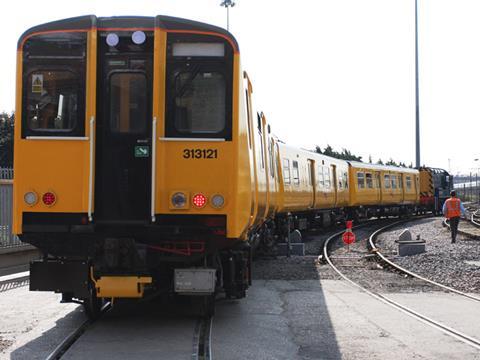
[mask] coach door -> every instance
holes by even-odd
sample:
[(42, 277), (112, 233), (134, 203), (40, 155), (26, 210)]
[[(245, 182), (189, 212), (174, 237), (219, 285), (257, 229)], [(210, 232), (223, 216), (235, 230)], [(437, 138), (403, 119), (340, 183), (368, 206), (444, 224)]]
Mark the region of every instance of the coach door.
[(333, 198), (335, 206), (336, 206), (338, 199), (338, 177), (336, 165), (333, 165), (332, 163), (331, 168), (332, 177), (331, 181), (333, 194)]
[[(153, 53), (149, 51), (142, 51), (141, 47), (129, 47), (128, 52), (116, 51), (99, 51), (99, 87), (97, 97), (98, 111), (97, 128), (96, 161), (95, 220), (99, 222), (130, 224), (148, 222), (150, 212), (152, 123), (151, 107), (152, 87), (152, 61)], [(132, 49), (139, 49), (132, 54)]]

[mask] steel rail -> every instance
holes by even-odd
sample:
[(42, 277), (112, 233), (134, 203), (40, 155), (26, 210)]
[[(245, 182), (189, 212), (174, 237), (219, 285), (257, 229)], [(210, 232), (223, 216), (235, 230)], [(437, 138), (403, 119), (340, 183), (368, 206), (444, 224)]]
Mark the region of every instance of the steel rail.
[[(473, 234), (463, 230), (459, 229), (457, 229), (457, 234), (460, 234), (465, 236), (469, 238), (474, 240), (478, 240), (480, 239), (480, 235)], [(442, 223), (443, 226), (448, 228), (449, 229), (450, 229), (450, 225), (446, 218), (445, 218)], [(472, 225), (480, 227), (480, 224), (476, 225), (476, 223), (473, 223), (469, 220), (465, 220), (470, 223), (472, 223), (473, 224)]]
[(213, 360), (212, 351), (211, 341), (211, 337), (213, 322), (213, 317), (200, 317), (197, 322), (194, 333), (193, 345), (192, 360)]
[(22, 287), (27, 285), (27, 281), (29, 281), (29, 274), (24, 276), (19, 277), (3, 280), (0, 281), (0, 293), (3, 292), (17, 288)]
[(479, 214), (480, 210), (477, 210), (471, 214), (470, 222), (475, 226), (478, 227), (480, 227), (480, 222), (474, 219), (480, 216)]
[(475, 301), (480, 301), (480, 297), (475, 296), (447, 286), (426, 278), (420, 275), (406, 269), (386, 258), (375, 245), (375, 238), (382, 232), (390, 228), (403, 223), (407, 221), (400, 221), (393, 223), (378, 229), (370, 235), (369, 239), (369, 243), (372, 250), (382, 261), (386, 263), (400, 271), (411, 276), (443, 289), (457, 294), (468, 298)]
[(332, 235), (325, 241), (323, 249), (323, 256), (334, 271), (350, 284), (383, 303), (395, 308), (419, 321), (437, 329), (448, 335), (461, 341), (479, 350), (480, 350), (480, 340), (473, 338), (441, 323), (430, 318), (407, 307), (376, 292), (371, 291), (347, 277), (334, 265), (328, 255), (328, 248), (330, 241), (342, 235), (344, 231), (342, 231)]
[(111, 303), (107, 302), (103, 306), (101, 310), (100, 315), (97, 319), (88, 319), (83, 322), (80, 326), (69, 334), (48, 356), (45, 360), (57, 360), (61, 358), (71, 347), (85, 332), (86, 330), (111, 308)]

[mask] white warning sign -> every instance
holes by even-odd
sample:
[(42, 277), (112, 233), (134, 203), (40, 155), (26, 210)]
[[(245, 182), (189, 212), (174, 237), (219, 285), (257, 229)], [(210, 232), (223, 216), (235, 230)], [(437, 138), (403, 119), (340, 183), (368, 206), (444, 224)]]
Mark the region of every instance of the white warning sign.
[(32, 92), (35, 93), (42, 93), (43, 89), (43, 74), (32, 74)]

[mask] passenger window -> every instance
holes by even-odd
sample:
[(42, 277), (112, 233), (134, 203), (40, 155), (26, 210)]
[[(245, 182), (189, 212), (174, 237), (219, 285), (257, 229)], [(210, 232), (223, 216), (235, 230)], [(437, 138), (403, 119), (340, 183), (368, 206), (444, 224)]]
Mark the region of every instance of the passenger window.
[(343, 175), (344, 179), (345, 187), (347, 190), (349, 186), (348, 185), (348, 174), (345, 172)]
[(318, 181), (319, 187), (324, 187), (325, 185), (324, 180), (323, 167), (319, 165), (318, 168)]
[(358, 189), (362, 189), (365, 188), (365, 177), (363, 172), (357, 172), (357, 183)]
[(178, 132), (192, 134), (213, 134), (218, 133), (224, 130), (226, 121), (226, 83), (223, 73), (217, 72), (191, 71), (193, 72), (181, 72), (175, 77), (174, 100), (175, 104), (174, 109), (174, 124), (175, 128)]
[(397, 177), (396, 175), (392, 175), (391, 177), (391, 181), (392, 189), (396, 189), (397, 187)]
[(388, 175), (384, 175), (384, 186), (387, 190), (388, 189), (391, 187), (390, 179), (390, 176)]
[(324, 170), (324, 178), (325, 186), (327, 189), (330, 188), (331, 184), (330, 178), (330, 174), (329, 167), (325, 167)]
[(245, 90), (246, 110), (247, 122), (248, 134), (248, 138), (249, 148), (252, 148), (252, 135), (250, 121), (251, 121), (250, 117), (250, 104), (248, 90)]
[(366, 173), (365, 178), (366, 176), (366, 184), (367, 188), (368, 188), (372, 189), (373, 187), (373, 181), (372, 174), (370, 173)]
[(67, 132), (72, 130), (76, 127), (77, 121), (82, 121), (80, 110), (83, 106), (83, 91), (80, 77), (72, 71), (58, 71), (52, 70), (50, 71), (34, 71), (29, 74), (27, 80), (26, 116), (28, 129), (35, 131), (60, 131)]
[(295, 185), (299, 185), (299, 174), (298, 163), (297, 161), (293, 161), (292, 163), (293, 173), (293, 180)]
[(410, 190), (412, 186), (412, 183), (411, 178), (412, 177), (408, 176), (406, 178), (406, 186), (408, 190)]
[(110, 79), (110, 127), (112, 132), (121, 133), (144, 133), (146, 129), (147, 103), (147, 84), (145, 75), (141, 73), (114, 73)]
[(284, 182), (285, 184), (289, 184), (291, 183), (290, 176), (290, 164), (289, 159), (283, 159), (283, 164), (284, 168), (283, 172), (284, 176)]
[(276, 177), (275, 176), (275, 159), (274, 142), (273, 138), (270, 142), (269, 151), (270, 155), (270, 173), (272, 178)]
[(262, 123), (261, 116), (258, 112), (257, 114), (258, 126), (258, 132), (260, 140), (260, 156), (261, 168), (263, 169), (265, 168), (264, 155), (265, 157), (264, 146), (264, 142), (262, 130)]

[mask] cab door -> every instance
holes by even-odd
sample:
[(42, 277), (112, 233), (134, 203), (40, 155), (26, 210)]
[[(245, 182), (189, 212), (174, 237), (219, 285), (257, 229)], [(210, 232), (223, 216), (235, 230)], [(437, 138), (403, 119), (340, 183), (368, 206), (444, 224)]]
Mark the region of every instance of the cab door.
[(119, 222), (123, 224), (149, 222), (151, 193), (152, 120), (152, 86), (153, 38), (147, 37), (145, 46), (120, 48), (115, 51), (101, 43), (99, 54), (99, 68), (97, 100), (98, 108), (96, 154), (95, 221), (100, 222), (115, 223)]

